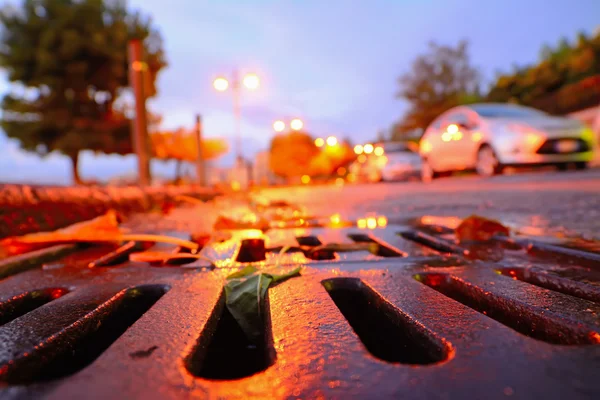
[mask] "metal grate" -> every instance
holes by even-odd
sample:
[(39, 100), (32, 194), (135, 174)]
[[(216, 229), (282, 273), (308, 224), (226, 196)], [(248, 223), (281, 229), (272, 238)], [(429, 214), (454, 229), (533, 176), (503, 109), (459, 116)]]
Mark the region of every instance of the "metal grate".
[[(213, 269), (201, 260), (179, 266), (159, 267), (125, 261), (136, 245), (132, 243), (119, 248), (59, 246), (0, 262), (0, 395), (3, 399), (40, 398), (354, 398), (505, 398), (513, 395), (523, 398), (600, 398), (598, 375), (600, 368), (600, 253), (521, 237), (515, 240), (498, 237), (484, 243), (455, 244), (452, 231), (442, 227), (391, 224), (382, 229), (332, 228), (323, 226), (269, 230), (261, 239), (243, 230), (203, 250), (219, 268)], [(225, 276), (238, 264), (270, 265), (306, 265), (301, 275), (270, 288), (265, 310), (263, 345), (249, 346), (225, 307), (222, 289)], [(375, 251), (342, 252), (317, 250), (330, 243), (376, 243)]]

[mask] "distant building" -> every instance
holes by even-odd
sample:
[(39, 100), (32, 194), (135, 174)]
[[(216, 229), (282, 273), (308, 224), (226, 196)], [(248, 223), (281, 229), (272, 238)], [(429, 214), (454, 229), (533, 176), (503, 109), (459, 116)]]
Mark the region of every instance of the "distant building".
[(270, 168), (269, 163), (269, 157), (270, 159), (269, 151), (263, 151), (256, 154), (253, 172), (253, 177), (256, 184), (261, 185), (272, 185), (278, 183), (279, 179), (274, 175)]

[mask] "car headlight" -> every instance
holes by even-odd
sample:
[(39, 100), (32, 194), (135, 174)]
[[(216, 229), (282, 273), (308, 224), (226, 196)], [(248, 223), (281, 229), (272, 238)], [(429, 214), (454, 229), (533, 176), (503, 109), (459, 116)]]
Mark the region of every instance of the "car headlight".
[(538, 149), (542, 145), (546, 139), (546, 135), (542, 132), (536, 129), (526, 125), (518, 124), (511, 124), (507, 126), (509, 130), (518, 134), (516, 138), (525, 148), (534, 151)]
[(432, 144), (426, 139), (421, 139), (420, 144), (420, 152), (423, 154), (428, 154), (432, 149)]
[(591, 128), (587, 127), (583, 127), (581, 131), (581, 139), (587, 142), (592, 146), (590, 147), (594, 147), (596, 146), (596, 142), (594, 132)]

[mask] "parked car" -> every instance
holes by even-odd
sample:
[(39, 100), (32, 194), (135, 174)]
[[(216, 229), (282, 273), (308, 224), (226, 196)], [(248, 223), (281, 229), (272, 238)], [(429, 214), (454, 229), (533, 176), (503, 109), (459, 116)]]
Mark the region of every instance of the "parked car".
[(432, 179), (442, 172), (465, 170), (475, 170), (479, 175), (487, 177), (501, 172), (505, 166), (555, 165), (562, 169), (573, 163), (578, 169), (585, 169), (594, 156), (594, 133), (579, 121), (567, 118), (553, 116), (532, 108), (509, 104), (483, 103), (456, 107), (444, 113), (430, 124), (420, 141), (420, 154), (422, 158), (422, 178), (427, 181)]
[(361, 154), (355, 162), (350, 167), (349, 172), (353, 174), (358, 180), (373, 182), (403, 180), (414, 177), (419, 178), (421, 173), (421, 158), (418, 152), (418, 146), (400, 142), (391, 142), (387, 143), (380, 143), (373, 145), (373, 150), (368, 154)]

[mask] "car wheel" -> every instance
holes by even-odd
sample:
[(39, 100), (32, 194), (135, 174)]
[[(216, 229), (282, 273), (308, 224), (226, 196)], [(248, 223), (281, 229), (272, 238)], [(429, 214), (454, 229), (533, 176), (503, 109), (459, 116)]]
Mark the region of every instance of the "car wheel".
[(421, 180), (424, 182), (430, 182), (436, 178), (437, 178), (438, 174), (431, 166), (429, 162), (425, 159), (422, 161), (421, 168)]
[(589, 163), (587, 162), (577, 162), (575, 165), (577, 170), (584, 170), (589, 168)]
[(567, 163), (559, 163), (561, 164), (557, 164), (556, 166), (559, 171), (568, 171), (569, 167), (569, 164)]
[(501, 165), (493, 149), (487, 145), (483, 145), (479, 150), (477, 156), (476, 171), (480, 176), (485, 177), (490, 177), (497, 174), (501, 172)]

